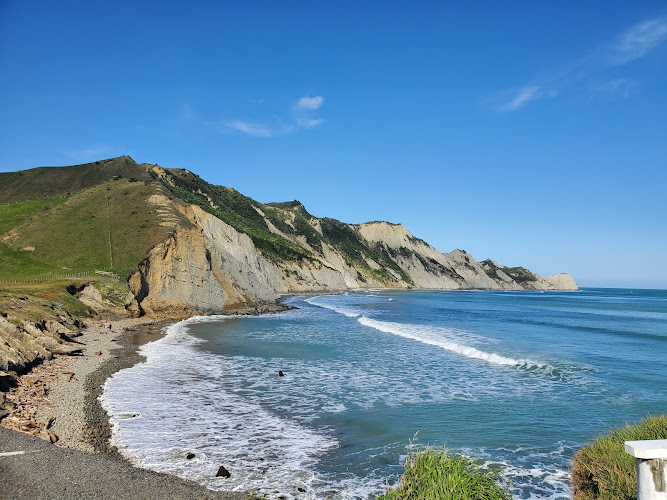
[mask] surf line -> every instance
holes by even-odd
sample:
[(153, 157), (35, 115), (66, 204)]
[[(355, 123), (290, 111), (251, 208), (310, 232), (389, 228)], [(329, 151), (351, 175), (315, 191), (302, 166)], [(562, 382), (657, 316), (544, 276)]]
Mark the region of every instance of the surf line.
[(505, 366), (514, 366), (522, 368), (550, 368), (549, 365), (541, 364), (533, 361), (521, 359), (516, 359), (493, 353), (488, 353), (475, 348), (458, 343), (424, 331), (419, 331), (419, 326), (397, 323), (380, 321), (369, 318), (365, 316), (362, 316), (356, 320), (361, 324), (383, 332), (392, 334), (444, 349), (467, 357)]

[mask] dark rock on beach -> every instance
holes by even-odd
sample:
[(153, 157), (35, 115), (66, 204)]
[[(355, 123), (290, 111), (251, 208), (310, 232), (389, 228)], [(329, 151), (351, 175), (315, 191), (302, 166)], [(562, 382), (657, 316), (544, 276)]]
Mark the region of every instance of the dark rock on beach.
[(227, 478), (231, 477), (231, 475), (229, 471), (223, 466), (220, 466), (216, 474), (216, 477), (220, 477)]
[(77, 450), (60, 448), (38, 438), (0, 428), (0, 497), (4, 500), (14, 499), (49, 500), (67, 499), (130, 500), (176, 499), (189, 500), (243, 500), (249, 495), (242, 492), (215, 492), (193, 482), (171, 476), (133, 467), (127, 463), (101, 454), (92, 454)]

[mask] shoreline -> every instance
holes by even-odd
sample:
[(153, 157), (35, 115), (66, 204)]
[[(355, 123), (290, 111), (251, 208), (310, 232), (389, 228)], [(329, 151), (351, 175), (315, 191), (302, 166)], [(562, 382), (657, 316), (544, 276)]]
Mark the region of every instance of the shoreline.
[[(161, 331), (171, 321), (161, 321), (150, 318), (134, 318), (113, 321), (111, 333), (105, 333), (101, 321), (90, 322), (74, 341), (83, 353), (79, 356), (57, 356), (20, 377), (18, 386), (6, 393), (8, 401), (14, 402), (14, 408), (0, 423), (0, 498), (72, 498), (74, 493), (79, 498), (208, 498), (238, 500), (250, 497), (250, 492), (213, 491), (199, 484), (170, 475), (158, 473), (134, 466), (110, 444), (111, 428), (107, 412), (103, 409), (99, 400), (105, 381), (119, 370), (130, 367), (146, 359), (138, 353), (141, 346), (164, 336)], [(116, 476), (107, 491), (83, 491), (80, 484), (66, 492), (67, 484), (62, 485), (64, 489), (59, 495), (57, 485), (47, 493), (34, 488), (44, 483), (54, 483), (54, 476), (58, 475), (57, 465), (46, 464), (48, 473), (38, 472), (42, 467), (34, 461), (37, 456), (63, 456), (75, 457), (76, 469), (66, 473), (92, 478), (90, 487), (110, 478), (96, 478), (97, 474), (78, 464), (94, 463), (92, 469), (102, 463), (102, 470), (116, 469)], [(157, 481), (170, 485), (167, 491), (155, 485)], [(30, 468), (21, 466), (27, 455), (31, 460)], [(63, 480), (68, 483), (72, 478), (68, 476)]]

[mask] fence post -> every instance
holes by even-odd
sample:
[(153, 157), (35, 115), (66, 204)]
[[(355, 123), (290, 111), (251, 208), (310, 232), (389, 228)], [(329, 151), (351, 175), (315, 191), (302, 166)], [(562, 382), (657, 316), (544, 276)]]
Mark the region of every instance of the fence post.
[(625, 441), (625, 451), (636, 459), (637, 481), (637, 496), (638, 500), (667, 500), (667, 439), (663, 440), (653, 440)]

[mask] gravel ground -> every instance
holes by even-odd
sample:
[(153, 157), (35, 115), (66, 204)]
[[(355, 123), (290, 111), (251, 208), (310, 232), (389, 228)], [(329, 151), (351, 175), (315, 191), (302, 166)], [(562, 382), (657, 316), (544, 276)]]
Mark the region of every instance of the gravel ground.
[(17, 499), (45, 500), (70, 499), (129, 500), (170, 499), (179, 500), (212, 499), (241, 500), (248, 497), (243, 493), (215, 492), (195, 483), (175, 477), (133, 467), (126, 463), (102, 454), (93, 454), (74, 449), (61, 448), (32, 436), (0, 428), (0, 500)]
[(103, 443), (98, 439), (92, 439), (93, 436), (105, 436), (105, 425), (108, 432), (108, 419), (92, 409), (100, 404), (95, 400), (100, 393), (95, 394), (96, 384), (101, 385), (108, 376), (119, 368), (113, 369), (115, 365), (119, 365), (125, 353), (136, 356), (136, 345), (126, 345), (126, 340), (130, 333), (124, 328), (137, 328), (143, 325), (135, 320), (123, 320), (113, 323), (112, 334), (105, 333), (101, 325), (92, 325), (83, 330), (82, 335), (75, 340), (82, 344), (83, 355), (70, 361), (68, 368), (74, 375), (63, 373), (56, 383), (52, 384), (49, 389), (48, 398), (51, 404), (40, 408), (37, 414), (39, 420), (46, 421), (55, 417), (51, 430), (59, 437), (58, 446), (78, 449), (88, 452), (106, 451)]
[(0, 499), (77, 499), (81, 498), (110, 499), (227, 499), (234, 500), (248, 498), (247, 492), (215, 492), (195, 483), (172, 476), (132, 467), (107, 443), (111, 433), (108, 416), (98, 401), (104, 381), (115, 371), (132, 365), (144, 359), (136, 353), (139, 346), (149, 341), (160, 338), (161, 325), (139, 320), (120, 320), (113, 323), (113, 333), (106, 335), (101, 324), (90, 325), (76, 341), (82, 345), (83, 356), (72, 359), (57, 381), (49, 386), (48, 397), (50, 404), (38, 408), (37, 419), (44, 421), (55, 418), (50, 429), (59, 438), (56, 446), (31, 436), (0, 428)]

